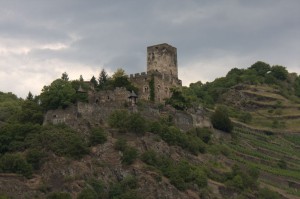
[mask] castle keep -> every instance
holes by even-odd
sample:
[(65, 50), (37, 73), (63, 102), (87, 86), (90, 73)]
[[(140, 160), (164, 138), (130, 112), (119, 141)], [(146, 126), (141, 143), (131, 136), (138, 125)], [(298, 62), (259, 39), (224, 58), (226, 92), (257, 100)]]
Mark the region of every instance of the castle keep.
[[(140, 74), (138, 73), (134, 75), (130, 75), (130, 80), (135, 86), (139, 88), (139, 99), (150, 100), (150, 95), (151, 89), (154, 89), (153, 94), (154, 92), (154, 102), (163, 102), (167, 98), (171, 97), (171, 93), (170, 88), (175, 87), (181, 86), (182, 84), (181, 80), (178, 79), (177, 52), (177, 49), (174, 47), (165, 43), (161, 44), (147, 47), (147, 71)], [(153, 83), (152, 88), (150, 87)]]

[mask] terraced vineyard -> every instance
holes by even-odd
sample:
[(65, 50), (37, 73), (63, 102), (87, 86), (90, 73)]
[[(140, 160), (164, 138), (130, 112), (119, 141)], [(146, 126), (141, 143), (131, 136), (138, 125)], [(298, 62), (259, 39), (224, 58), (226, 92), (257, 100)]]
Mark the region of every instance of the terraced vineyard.
[(278, 134), (268, 135), (245, 128), (239, 127), (234, 128), (235, 139), (229, 146), (232, 151), (231, 159), (238, 162), (243, 165), (244, 164), (258, 168), (261, 174), (259, 179), (262, 186), (266, 186), (280, 193), (284, 196), (288, 196), (288, 198), (295, 198), (300, 197), (300, 134), (288, 135), (284, 135)]

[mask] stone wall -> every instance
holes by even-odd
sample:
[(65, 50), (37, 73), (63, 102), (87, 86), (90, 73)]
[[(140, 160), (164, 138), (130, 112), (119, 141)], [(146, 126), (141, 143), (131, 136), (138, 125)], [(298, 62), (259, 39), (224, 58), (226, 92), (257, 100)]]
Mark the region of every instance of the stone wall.
[(182, 85), (181, 80), (177, 79), (174, 77), (170, 75), (158, 72), (152, 72), (154, 71), (146, 73), (145, 72), (140, 74), (139, 73), (133, 74), (129, 76), (130, 80), (133, 84), (135, 86), (139, 89), (139, 91), (138, 95), (139, 99), (148, 100), (150, 100), (150, 88), (149, 83), (151, 80), (153, 75), (154, 81), (155, 102), (163, 103), (166, 98), (170, 98), (172, 93), (171, 93), (170, 89), (173, 87), (178, 87)]
[[(102, 104), (79, 103), (65, 109), (50, 110), (45, 114), (44, 124), (58, 124), (62, 123), (66, 124), (71, 127), (84, 133), (90, 128), (94, 126), (97, 126), (106, 124), (108, 118), (114, 110), (128, 110), (129, 112), (133, 111), (131, 106), (127, 107), (122, 104), (117, 103), (113, 102), (106, 102)], [(136, 107), (134, 110), (140, 113), (144, 117), (148, 120), (153, 120), (158, 119), (161, 117), (166, 117), (171, 116), (176, 126), (183, 130), (188, 130), (194, 127), (210, 127), (209, 121), (204, 117), (204, 113), (197, 110), (187, 112), (175, 110), (175, 109), (169, 106), (164, 107), (162, 111), (156, 104), (147, 103), (140, 107)]]
[(92, 104), (96, 103), (97, 104), (101, 104), (109, 102), (115, 102), (113, 103), (123, 104), (129, 101), (128, 97), (130, 96), (130, 92), (125, 89), (127, 88), (122, 87), (118, 87), (114, 89), (116, 90), (111, 90), (99, 91), (95, 92), (95, 91), (89, 93), (89, 103)]
[(155, 71), (170, 75), (178, 79), (177, 58), (177, 49), (174, 47), (165, 43), (161, 44), (147, 47), (147, 70), (148, 72)]

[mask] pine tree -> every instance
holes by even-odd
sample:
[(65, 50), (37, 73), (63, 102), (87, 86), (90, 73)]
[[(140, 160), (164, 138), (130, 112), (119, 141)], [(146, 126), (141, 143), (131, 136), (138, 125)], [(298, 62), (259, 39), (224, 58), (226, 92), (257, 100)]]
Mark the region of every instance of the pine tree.
[(93, 85), (95, 89), (98, 85), (98, 83), (95, 77), (93, 76), (90, 81)]
[(84, 81), (83, 77), (84, 76), (80, 75), (79, 81), (82, 82)]
[(102, 69), (99, 75), (99, 77), (98, 82), (99, 82), (98, 86), (101, 90), (104, 89), (106, 82), (107, 84), (108, 76), (105, 70), (103, 69)]
[(28, 96), (27, 94), (26, 100), (34, 101), (33, 100), (34, 98), (31, 92), (29, 90)]

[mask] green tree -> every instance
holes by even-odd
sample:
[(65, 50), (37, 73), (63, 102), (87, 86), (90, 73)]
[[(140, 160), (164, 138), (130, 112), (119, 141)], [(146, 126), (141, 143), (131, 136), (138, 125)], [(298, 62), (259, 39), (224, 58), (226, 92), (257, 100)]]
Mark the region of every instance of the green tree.
[(35, 102), (31, 100), (26, 100), (22, 102), (21, 107), (21, 111), (19, 115), (19, 121), (22, 123), (31, 123), (42, 124), (43, 122), (43, 112), (41, 107)]
[(80, 75), (79, 81), (82, 82), (84, 81), (83, 77), (84, 76)]
[(300, 97), (300, 76), (298, 76), (295, 81), (294, 85), (295, 91), (295, 95), (299, 97)]
[(75, 96), (76, 92), (71, 83), (67, 81), (60, 79), (56, 79), (58, 80), (53, 81), (50, 86), (44, 86), (44, 87), (40, 96), (41, 104), (42, 106), (45, 110), (61, 108), (65, 108), (74, 103), (76, 99)]
[(69, 79), (68, 75), (65, 71), (64, 73), (62, 73), (61, 79), (65, 81), (68, 81)]
[[(74, 97), (74, 102), (88, 102), (88, 95), (89, 85), (81, 81), (77, 80), (73, 80), (72, 82), (71, 80), (71, 84), (73, 88), (76, 92), (75, 94)], [(77, 92), (78, 91), (80, 87), (86, 92)]]
[(106, 89), (105, 88), (108, 82), (108, 75), (104, 69), (102, 69), (99, 75), (98, 82), (98, 86), (100, 90)]
[(34, 98), (31, 92), (29, 90), (28, 96), (27, 94), (26, 100), (34, 101), (33, 100)]
[(227, 132), (231, 132), (233, 129), (233, 125), (228, 115), (228, 112), (226, 108), (222, 106), (218, 106), (215, 111), (212, 115), (211, 118), (211, 122), (214, 128)]
[[(13, 121), (17, 120), (18, 115), (20, 111), (21, 107), (22, 100), (17, 97), (17, 96), (11, 93), (4, 93), (0, 91), (0, 121), (4, 122)], [(1, 149), (1, 145), (0, 147)]]
[(267, 73), (268, 72), (271, 70), (271, 66), (270, 65), (266, 63), (261, 61), (257, 61), (257, 62), (250, 66), (252, 67), (248, 68), (256, 71), (258, 75), (263, 76), (265, 76)]
[(116, 72), (113, 74), (112, 79), (116, 79), (117, 78), (126, 76), (126, 75), (125, 71), (121, 68), (118, 68)]
[(271, 74), (276, 78), (280, 80), (286, 80), (288, 76), (288, 72), (285, 67), (277, 65), (273, 66), (272, 66), (271, 70)]
[(171, 88), (172, 95), (171, 98), (170, 98), (166, 100), (166, 104), (170, 104), (171, 105), (175, 108), (179, 110), (184, 110), (190, 107), (191, 105), (189, 100), (183, 95), (182, 90), (181, 90), (178, 88)]
[(93, 76), (90, 81), (94, 87), (95, 89), (98, 85), (98, 83), (95, 77)]

